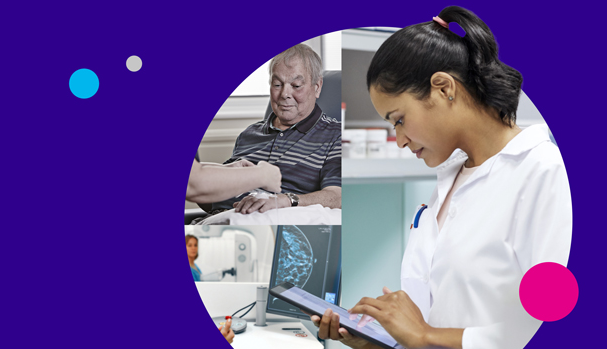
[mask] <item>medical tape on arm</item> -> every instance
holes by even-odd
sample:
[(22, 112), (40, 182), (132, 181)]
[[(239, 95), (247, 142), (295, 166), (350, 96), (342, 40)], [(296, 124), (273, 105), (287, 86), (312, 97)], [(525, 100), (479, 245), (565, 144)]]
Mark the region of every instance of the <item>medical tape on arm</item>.
[(260, 199), (265, 199), (274, 198), (274, 201), (275, 205), (273, 209), (275, 212), (273, 216), (274, 216), (274, 222), (270, 223), (274, 225), (279, 225), (278, 207), (277, 202), (277, 194), (266, 191), (262, 189), (254, 189), (256, 190), (251, 191), (249, 195)]

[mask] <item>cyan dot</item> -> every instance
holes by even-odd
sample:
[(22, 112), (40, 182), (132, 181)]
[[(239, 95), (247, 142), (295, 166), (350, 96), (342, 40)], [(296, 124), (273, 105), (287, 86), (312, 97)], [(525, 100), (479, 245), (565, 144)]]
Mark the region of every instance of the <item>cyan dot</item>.
[(79, 69), (72, 74), (69, 81), (69, 87), (72, 93), (77, 97), (82, 99), (86, 99), (91, 97), (95, 95), (99, 88), (99, 80), (96, 74), (92, 71), (88, 69)]

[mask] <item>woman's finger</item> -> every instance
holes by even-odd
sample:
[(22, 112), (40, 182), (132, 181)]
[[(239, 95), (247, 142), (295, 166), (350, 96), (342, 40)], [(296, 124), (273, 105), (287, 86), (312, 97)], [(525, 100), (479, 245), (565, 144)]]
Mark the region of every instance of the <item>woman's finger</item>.
[(359, 314), (368, 315), (376, 319), (380, 319), (381, 323), (382, 313), (381, 309), (373, 305), (369, 304), (358, 304), (348, 311), (352, 314)]
[[(384, 301), (381, 301), (382, 297), (386, 297), (386, 295), (384, 295), (377, 298), (377, 299), (369, 297), (363, 297), (355, 306), (355, 307), (359, 306), (368, 305), (370, 306), (381, 310), (382, 309), (384, 305)], [(351, 313), (357, 313), (350, 310), (354, 309), (355, 308), (354, 307), (348, 311)]]
[(231, 331), (231, 329), (232, 319), (227, 319), (225, 326), (225, 328), (227, 332)]
[(316, 327), (319, 327), (320, 325), (321, 318), (318, 316), (314, 315), (310, 317), (310, 319)]
[(304, 310), (300, 309), (302, 312), (310, 317), (310, 319), (316, 327), (318, 327), (320, 326), (320, 322), (321, 318), (319, 316), (311, 314)]
[(341, 328), (339, 329), (339, 333), (343, 338), (345, 340), (350, 340), (355, 336), (352, 336), (345, 328)]
[(385, 296), (381, 296), (376, 299), (368, 297), (364, 297), (352, 308), (347, 311), (350, 313), (349, 319), (354, 321), (355, 320), (356, 320), (358, 314), (369, 315), (371, 314), (369, 314), (361, 312), (360, 310), (362, 306), (368, 306), (366, 305), (379, 309), (381, 309), (382, 305), (383, 305), (381, 301), (377, 300), (380, 299)]
[(372, 317), (368, 315), (363, 315), (357, 325), (357, 328), (361, 328), (365, 326), (367, 324), (376, 320)]
[(383, 294), (385, 295), (393, 292), (387, 287), (385, 285), (382, 290)]
[(337, 313), (333, 313), (331, 317), (330, 330), (330, 338), (333, 340), (338, 340), (342, 339), (342, 337), (339, 332), (340, 325), (339, 320), (339, 316)]
[(232, 343), (235, 336), (235, 334), (231, 329), (227, 336), (225, 336), (225, 338), (230, 344)]
[(318, 337), (321, 339), (325, 339), (329, 338), (330, 325), (331, 321), (332, 310), (331, 309), (327, 309), (324, 314), (320, 320), (320, 324), (319, 328)]

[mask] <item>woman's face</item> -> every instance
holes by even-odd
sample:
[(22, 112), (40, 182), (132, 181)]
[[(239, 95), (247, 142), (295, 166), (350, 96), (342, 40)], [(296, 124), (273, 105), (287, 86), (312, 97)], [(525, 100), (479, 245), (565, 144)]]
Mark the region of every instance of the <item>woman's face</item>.
[(198, 253), (198, 243), (196, 239), (194, 238), (190, 238), (187, 242), (186, 246), (187, 248), (187, 252), (189, 259), (195, 259)]
[(422, 101), (417, 100), (412, 94), (405, 92), (395, 96), (384, 93), (374, 87), (370, 88), (370, 96), (373, 104), (380, 116), (393, 125), (396, 132), (397, 144), (400, 148), (409, 147), (418, 158), (422, 158), (429, 167), (436, 167), (447, 159), (456, 148), (454, 129), (450, 124), (449, 111), (443, 102), (433, 96), (433, 91), (428, 100)]

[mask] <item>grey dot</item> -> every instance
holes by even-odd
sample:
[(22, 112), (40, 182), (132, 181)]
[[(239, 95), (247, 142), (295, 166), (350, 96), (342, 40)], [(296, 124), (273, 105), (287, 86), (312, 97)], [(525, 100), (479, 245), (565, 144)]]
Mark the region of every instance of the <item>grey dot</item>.
[(140, 70), (142, 66), (142, 59), (137, 56), (133, 55), (128, 58), (126, 62), (127, 69), (133, 72), (136, 72)]

